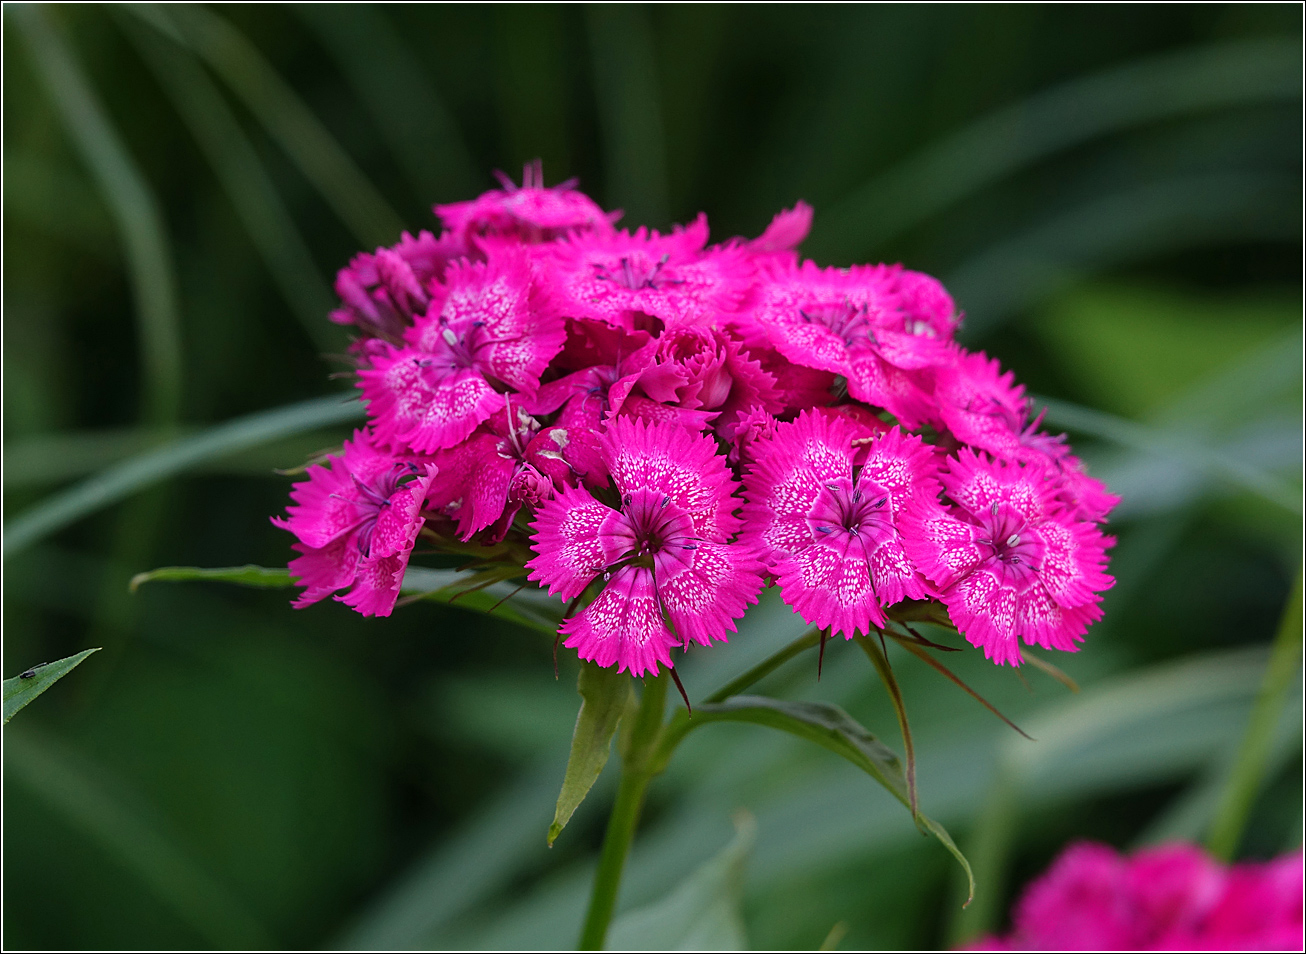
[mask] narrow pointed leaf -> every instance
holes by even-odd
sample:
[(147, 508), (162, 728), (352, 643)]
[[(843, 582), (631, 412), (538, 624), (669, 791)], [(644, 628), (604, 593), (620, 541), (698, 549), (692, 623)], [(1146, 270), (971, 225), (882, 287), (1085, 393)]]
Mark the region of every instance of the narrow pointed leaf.
[(1054, 664), (1033, 653), (1027, 648), (1022, 648), (1021, 653), (1025, 662), (1039, 669), (1068, 688), (1072, 693), (1080, 693), (1080, 687), (1076, 681)]
[(869, 658), (887, 689), (899, 723), (905, 749), (906, 761), (906, 780), (910, 808), (914, 818), (918, 816), (918, 798), (916, 786), (915, 757), (914, 745), (904, 702), (901, 691), (887, 658), (880, 644), (870, 637), (858, 636), (856, 641)]
[(892, 633), (888, 633), (903, 647), (940, 673), (970, 695), (1015, 731), (1028, 739), (1032, 738), (943, 664), (937, 660), (922, 646), (909, 639), (902, 638)]
[[(906, 807), (912, 807), (906, 778), (900, 761), (893, 751), (839, 707), (831, 704), (780, 700), (759, 696), (736, 696), (720, 703), (704, 703), (695, 708), (692, 720), (694, 726), (720, 721), (744, 722), (767, 726), (811, 741), (843, 757), (871, 776)], [(964, 869), (969, 886), (968, 904), (974, 893), (974, 880), (969, 863), (943, 827), (922, 813), (915, 812), (917, 823), (940, 841)]]
[(144, 583), (156, 581), (179, 582), (199, 581), (222, 582), (265, 588), (284, 588), (294, 585), (287, 568), (269, 568), (251, 564), (241, 566), (213, 568), (188, 567), (182, 566), (164, 567), (136, 574), (129, 582), (129, 590), (134, 593)]
[(582, 660), (577, 689), (582, 698), (563, 784), (557, 802), (554, 819), (548, 830), (548, 844), (552, 845), (592, 787), (609, 758), (613, 736), (633, 694), (631, 677), (612, 668), (604, 668)]
[(18, 676), (3, 681), (3, 723), (7, 724), (16, 712), (23, 708), (77, 666), (92, 653), (100, 650), (98, 646), (52, 663), (44, 663), (27, 670)]

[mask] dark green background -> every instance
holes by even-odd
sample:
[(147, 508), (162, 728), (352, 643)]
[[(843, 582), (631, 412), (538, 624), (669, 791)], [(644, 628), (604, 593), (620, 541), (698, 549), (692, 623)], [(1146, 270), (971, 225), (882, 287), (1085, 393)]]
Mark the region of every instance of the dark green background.
[[(325, 318), (332, 275), (357, 249), (398, 238), (386, 227), (434, 228), (429, 204), (471, 197), (538, 156), (550, 183), (570, 176), (629, 223), (664, 227), (706, 210), (716, 238), (757, 234), (777, 210), (805, 198), (817, 211), (806, 252), (823, 264), (895, 260), (942, 277), (968, 316), (963, 340), (996, 356), (1035, 392), (1113, 414), (1224, 452), (1300, 494), (1300, 7), (1252, 6), (595, 6), (215, 7), (328, 130), (380, 197), (350, 226), (252, 110), (232, 77), (137, 13), (111, 7), (42, 7), (158, 203), (175, 269), (182, 359), (179, 403), (170, 406), (141, 364), (141, 325), (123, 235), (9, 8), (4, 29), (4, 422), (6, 523), (59, 488), (161, 439), (157, 422), (191, 429), (342, 388), (322, 354), (346, 340)], [(296, 613), (283, 593), (164, 583), (127, 595), (130, 575), (158, 565), (284, 564), (289, 540), (266, 520), (285, 506), (288, 479), (271, 474), (341, 440), (339, 427), (217, 462), (84, 519), (5, 564), (4, 674), (99, 644), (105, 647), (6, 728), (4, 943), (13, 948), (369, 945), (551, 947), (570, 944), (607, 794), (597, 792), (551, 853), (542, 844), (576, 706), (570, 653), (555, 684), (548, 640), (460, 610), (422, 604), (370, 621), (333, 602)], [(745, 923), (754, 947), (811, 947), (845, 921), (844, 948), (946, 945), (955, 887), (947, 855), (901, 828), (857, 830), (857, 800), (899, 824), (886, 795), (824, 754), (771, 740), (749, 726), (696, 737), (650, 796), (648, 854), (635, 856), (624, 907), (660, 897), (729, 838), (729, 810), (746, 805), (762, 819), (744, 894)], [(1117, 586), (1079, 656), (1058, 659), (1086, 688), (1177, 659), (1268, 642), (1300, 562), (1300, 513), (1175, 459), (1074, 433), (1076, 448), (1127, 497), (1115, 521)], [(1014, 817), (1006, 874), (982, 885), (995, 911), (1071, 837), (1095, 836), (1125, 847), (1149, 835), (1238, 738), (1246, 699), (1216, 741), (1184, 741), (1184, 719), (1137, 731), (1157, 747), (1146, 772), (1086, 760), (1081, 782), (1024, 798)], [(965, 840), (982, 806), (1002, 726), (950, 686), (895, 655), (922, 744), (922, 801)], [(766, 686), (775, 693), (837, 700), (896, 746), (893, 718), (863, 659), (834, 646), (820, 687), (805, 668)], [(1277, 758), (1241, 850), (1261, 857), (1301, 842), (1300, 736)], [(1029, 689), (971, 654), (957, 666), (1020, 719), (1065, 701), (1065, 690), (1034, 672)], [(214, 172), (246, 143), (251, 164)], [(289, 233), (259, 227), (279, 204)], [(256, 65), (236, 65), (258, 91)]]

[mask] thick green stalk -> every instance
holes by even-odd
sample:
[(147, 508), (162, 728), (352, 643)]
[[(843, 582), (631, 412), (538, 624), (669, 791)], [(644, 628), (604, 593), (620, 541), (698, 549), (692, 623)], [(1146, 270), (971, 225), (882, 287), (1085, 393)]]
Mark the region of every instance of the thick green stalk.
[(637, 827), (647, 786), (656, 773), (649, 758), (661, 732), (668, 677), (665, 670), (658, 676), (646, 681), (634, 724), (622, 748), (623, 765), (621, 782), (609, 820), (598, 868), (595, 874), (590, 903), (579, 943), (580, 950), (602, 950), (615, 907), (625, 861)]
[(1276, 728), (1282, 715), (1287, 694), (1300, 669), (1303, 641), (1303, 577), (1299, 571), (1274, 642), (1263, 683), (1257, 698), (1228, 783), (1223, 793), (1208, 839), (1208, 846), (1212, 854), (1226, 861), (1232, 860), (1240, 841), (1250, 810), (1262, 784)]

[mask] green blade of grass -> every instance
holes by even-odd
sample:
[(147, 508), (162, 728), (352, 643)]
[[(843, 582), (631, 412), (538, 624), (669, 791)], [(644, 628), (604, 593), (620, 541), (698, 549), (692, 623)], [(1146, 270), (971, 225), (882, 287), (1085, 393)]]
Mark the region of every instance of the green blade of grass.
[(1104, 135), (1199, 112), (1272, 101), (1290, 101), (1300, 98), (1301, 45), (1292, 39), (1256, 38), (1156, 56), (1065, 83), (989, 114), (871, 179), (822, 215), (809, 252), (858, 259), (917, 224), (995, 182), (1050, 155)]
[(4, 527), (4, 556), (6, 560), (46, 536), (86, 516), (201, 463), (321, 426), (362, 419), (364, 412), (362, 403), (339, 396), (328, 396), (242, 417), (140, 454), (52, 496), (16, 517)]
[(329, 352), (339, 347), (342, 339), (325, 318), (335, 302), (305, 243), (253, 147), (225, 100), (190, 52), (180, 46), (155, 26), (145, 27), (142, 22), (155, 22), (130, 4), (124, 8), (135, 16), (116, 10), (120, 22), (180, 114), (218, 178), (289, 307), (318, 349)]
[(179, 419), (183, 367), (182, 348), (174, 271), (163, 215), (156, 198), (118, 134), (69, 48), (48, 22), (41, 4), (15, 5), (10, 12), (32, 52), (32, 62), (72, 142), (95, 179), (109, 207), (123, 241), (135, 300), (144, 382), (144, 417), (153, 424), (170, 425)]
[(170, 17), (182, 36), (249, 108), (267, 132), (283, 148), (361, 244), (370, 247), (390, 244), (397, 240), (404, 223), (341, 146), (255, 46), (229, 22), (199, 5), (168, 5), (159, 9), (163, 15)]

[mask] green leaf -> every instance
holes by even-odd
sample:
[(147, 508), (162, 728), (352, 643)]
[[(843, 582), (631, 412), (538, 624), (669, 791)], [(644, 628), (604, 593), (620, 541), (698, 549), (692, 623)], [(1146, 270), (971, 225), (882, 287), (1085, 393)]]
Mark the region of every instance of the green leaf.
[(4, 680), (3, 685), (3, 723), (7, 724), (16, 712), (23, 708), (49, 688), (94, 652), (99, 651), (98, 646), (52, 663), (43, 663), (33, 667), (16, 677)]
[(287, 568), (268, 568), (251, 564), (241, 566), (220, 568), (176, 567), (165, 567), (136, 574), (130, 581), (129, 588), (133, 593), (144, 583), (155, 581), (179, 582), (188, 581), (201, 581), (224, 582), (263, 588), (284, 588), (294, 585)]
[[(908, 786), (901, 763), (892, 751), (838, 706), (824, 703), (779, 700), (758, 696), (736, 696), (721, 703), (702, 704), (694, 709), (693, 720), (702, 722), (721, 721), (749, 722), (781, 730), (816, 743), (850, 761), (877, 781), (905, 806), (912, 808)], [(969, 863), (944, 828), (922, 813), (916, 813), (918, 824), (938, 839), (957, 860), (965, 872), (969, 887), (968, 904), (974, 893), (974, 881)]]
[(915, 753), (913, 740), (905, 705), (900, 688), (882, 646), (869, 636), (858, 636), (857, 643), (871, 661), (887, 690), (898, 721), (905, 749), (906, 763), (906, 771), (905, 775), (910, 809), (915, 820), (919, 814), (919, 804), (916, 784)]
[(582, 702), (577, 718), (563, 784), (557, 800), (554, 818), (548, 830), (547, 843), (552, 845), (592, 787), (609, 758), (612, 740), (622, 716), (633, 703), (634, 696), (631, 677), (611, 667), (604, 668), (588, 661), (582, 661), (578, 681), (578, 689)]
[(735, 816), (736, 835), (721, 852), (698, 868), (665, 897), (651, 904), (629, 912), (616, 919), (610, 928), (605, 948), (611, 950), (748, 950), (748, 945), (741, 913), (743, 869), (755, 839), (756, 821), (750, 813), (740, 812)]
[(5, 560), (60, 529), (133, 494), (198, 465), (298, 433), (363, 417), (363, 405), (347, 396), (334, 395), (244, 416), (135, 456), (50, 497), (21, 514), (4, 527), (4, 556)]

